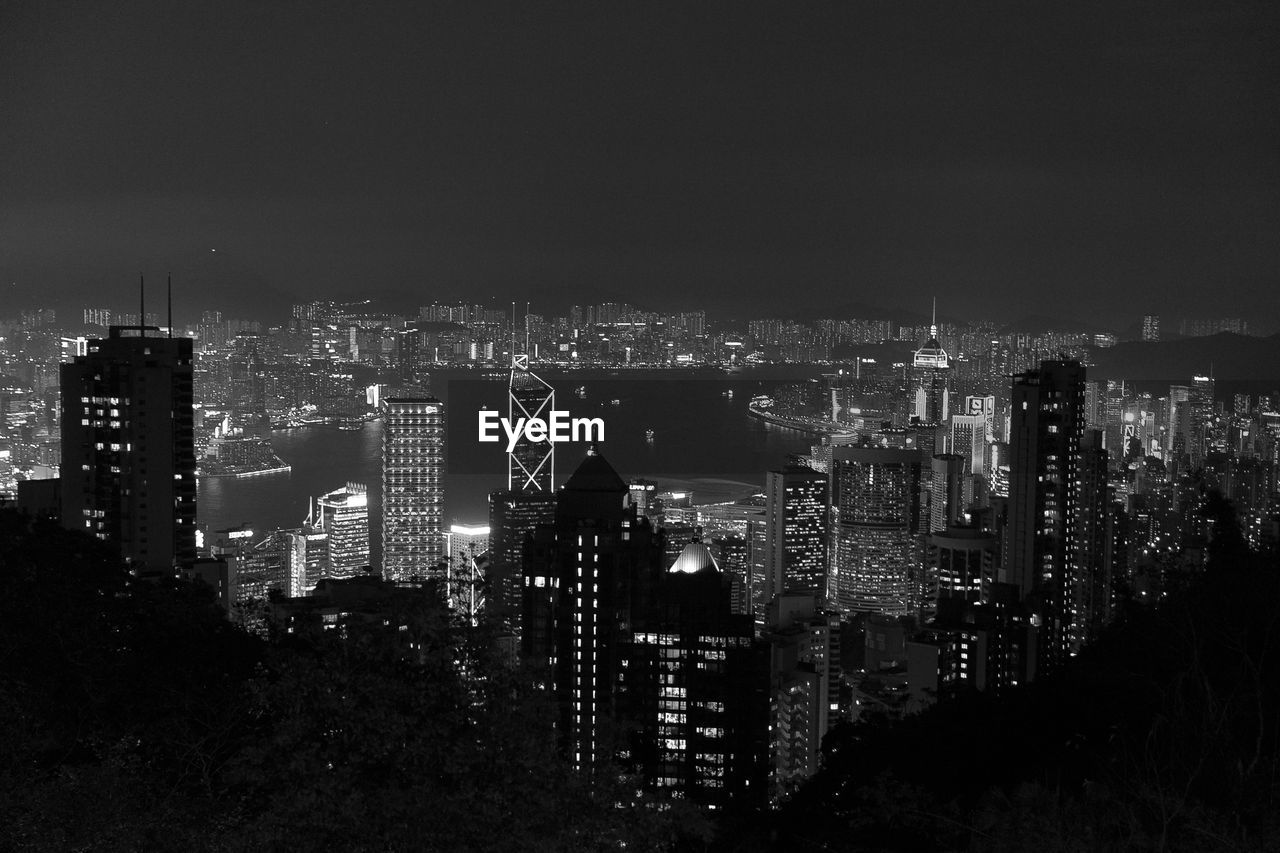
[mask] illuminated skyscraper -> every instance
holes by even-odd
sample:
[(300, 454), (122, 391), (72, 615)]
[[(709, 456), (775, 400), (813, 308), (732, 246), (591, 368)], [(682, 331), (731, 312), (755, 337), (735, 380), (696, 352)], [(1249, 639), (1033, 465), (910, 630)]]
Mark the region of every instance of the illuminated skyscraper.
[[(532, 443), (522, 434), (512, 452), (508, 454), (508, 481), (506, 490), (491, 493), (489, 497), (490, 554), (489, 567), (490, 607), (515, 633), (521, 630), (522, 565), (524, 541), (538, 525), (551, 522), (554, 518), (556, 501), (554, 489), (554, 443), (548, 442)], [(508, 389), (508, 418), (548, 417), (555, 404), (554, 389), (529, 369), (528, 354), (513, 355), (510, 371)]]
[(913, 415), (923, 423), (934, 424), (945, 422), (950, 414), (950, 393), (948, 376), (950, 364), (950, 358), (938, 340), (938, 328), (936, 322), (936, 305), (935, 301), (933, 320), (930, 327), (930, 337), (913, 355), (912, 366), (913, 384), (912, 391), (914, 398)]
[(973, 498), (971, 484), (965, 474), (966, 458), (957, 454), (937, 454), (931, 460), (930, 498), (929, 503), (930, 518), (929, 532), (937, 532), (964, 520)]
[(836, 521), (829, 596), (842, 612), (866, 612), (897, 616), (914, 613), (918, 604), (922, 549), (917, 535), (922, 532), (921, 491), (922, 466), (920, 453), (914, 449), (871, 447), (839, 446), (833, 449), (832, 503), (836, 511)]
[(790, 466), (784, 469), (769, 472), (766, 477), (768, 578), (769, 584), (767, 599), (784, 592), (809, 592), (824, 596), (827, 588), (827, 546), (828, 476), (801, 466)]
[(447, 538), (448, 552), (447, 598), (454, 611), (469, 619), (473, 626), (486, 607), (486, 591), (485, 572), (488, 562), (490, 528), (486, 525), (474, 525), (452, 524)]
[(633, 626), (663, 571), (661, 538), (628, 500), (628, 485), (605, 459), (592, 450), (557, 494), (554, 523), (539, 526), (525, 546), (521, 648), (527, 661), (549, 668), (561, 710), (562, 747), (575, 767), (591, 767), (606, 745), (601, 737), (603, 722), (615, 715), (623, 649), (631, 642)]
[(755, 643), (752, 616), (734, 612), (731, 579), (719, 570), (707, 546), (690, 542), (668, 570), (655, 579), (652, 595), (640, 597), (630, 638), (619, 650), (626, 664), (619, 668), (618, 717), (633, 730), (629, 760), (653, 789), (716, 809), (732, 804), (762, 806), (767, 793), (770, 707), (767, 646)]
[(329, 550), (329, 564), (326, 576), (333, 579), (349, 578), (363, 574), (369, 565), (370, 557), (368, 503), (367, 489), (363, 484), (349, 483), (343, 488), (337, 489), (319, 497), (316, 501), (322, 530), (327, 534)]
[(988, 429), (988, 420), (982, 413), (951, 416), (950, 439), (951, 452), (964, 457), (966, 473), (973, 475), (985, 477), (987, 473), (986, 465)]
[(192, 339), (157, 337), (158, 328), (112, 326), (107, 339), (88, 341), (87, 353), (61, 366), (61, 493), (63, 526), (112, 542), (137, 574), (150, 577), (170, 575), (195, 560), (196, 468), (194, 449)]
[(444, 406), (437, 398), (389, 398), (384, 401), (382, 526), (383, 532), (383, 577), (392, 581), (435, 577), (444, 581), (442, 566), (445, 550), (443, 523), (444, 425)]
[(1075, 619), (1078, 552), (1077, 526), (1080, 507), (1080, 452), (1084, 429), (1084, 367), (1073, 361), (1042, 361), (1039, 369), (1016, 376), (1012, 390), (1012, 407), (1007, 581), (1017, 585), (1039, 631), (1036, 671), (1042, 673), (1059, 669), (1065, 661), (1070, 647), (1070, 629)]
[[(554, 492), (554, 443), (549, 441), (533, 442), (522, 434), (508, 457), (508, 491), (529, 492)], [(555, 393), (553, 388), (529, 369), (528, 354), (513, 357), (510, 371), (508, 397), (508, 419), (514, 424), (517, 418), (541, 418), (547, 421), (555, 407)]]

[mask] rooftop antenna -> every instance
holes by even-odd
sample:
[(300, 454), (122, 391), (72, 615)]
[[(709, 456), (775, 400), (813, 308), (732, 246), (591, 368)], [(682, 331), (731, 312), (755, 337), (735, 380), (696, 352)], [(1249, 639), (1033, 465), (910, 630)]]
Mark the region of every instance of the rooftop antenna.
[(511, 358), (513, 362), (516, 356), (516, 302), (512, 300), (511, 323)]
[(932, 314), (930, 330), (930, 337), (936, 338), (937, 333), (936, 312), (936, 295), (932, 301)]
[(168, 316), (167, 325), (167, 337), (172, 338), (172, 301), (171, 272), (167, 278), (167, 312)]
[(139, 329), (140, 337), (145, 337), (145, 293), (144, 276), (140, 272), (139, 279), (139, 304), (140, 308), (138, 325)]
[(529, 309), (530, 303), (526, 301), (525, 326), (526, 337), (525, 344), (525, 353), (527, 357), (530, 353), (530, 328)]

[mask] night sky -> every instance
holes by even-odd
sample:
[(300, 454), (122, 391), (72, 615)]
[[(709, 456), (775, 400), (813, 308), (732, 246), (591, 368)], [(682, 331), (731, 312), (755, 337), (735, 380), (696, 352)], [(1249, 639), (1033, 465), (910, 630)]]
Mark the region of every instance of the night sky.
[(305, 298), (372, 297), (404, 309), (436, 299), (532, 299), (535, 310), (562, 311), (570, 301), (624, 300), (655, 309), (703, 307), (739, 315), (857, 313), (861, 305), (925, 311), (934, 293), (945, 316), (1009, 320), (1046, 313), (1128, 327), (1143, 313), (1239, 315), (1275, 325), (1280, 314), (1280, 2), (1074, 3), (871, 2), (744, 4), (237, 2), (68, 4), (0, 3), (0, 275), (5, 313), (33, 303), (131, 305), (137, 273), (174, 273), (177, 307), (261, 314)]

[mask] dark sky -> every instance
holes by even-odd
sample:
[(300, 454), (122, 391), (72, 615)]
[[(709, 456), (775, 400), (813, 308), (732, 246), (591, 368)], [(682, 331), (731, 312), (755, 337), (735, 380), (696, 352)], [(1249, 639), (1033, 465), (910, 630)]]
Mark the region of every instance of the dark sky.
[(369, 296), (409, 306), (458, 297), (526, 298), (548, 311), (577, 300), (623, 299), (655, 308), (704, 306), (739, 314), (834, 313), (862, 304), (923, 310), (936, 292), (943, 313), (959, 317), (1053, 314), (1127, 326), (1145, 311), (1251, 316), (1258, 322), (1280, 320), (1280, 2), (971, 2), (704, 3), (252, 2), (60, 4), (0, 2), (0, 272), (6, 309), (21, 302), (129, 304), (138, 272), (175, 275), (179, 306), (277, 309), (295, 298)]

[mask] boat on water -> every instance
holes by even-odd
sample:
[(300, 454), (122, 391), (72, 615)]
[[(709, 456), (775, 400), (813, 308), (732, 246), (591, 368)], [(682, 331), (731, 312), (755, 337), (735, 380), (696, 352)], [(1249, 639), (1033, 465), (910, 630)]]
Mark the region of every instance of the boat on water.
[(587, 395), (587, 390), (585, 385), (581, 385), (576, 388), (574, 392), (576, 396), (580, 399), (585, 399)]
[(645, 432), (646, 441), (651, 443), (654, 441), (655, 433), (654, 429), (647, 429)]
[(734, 391), (731, 389), (722, 392), (722, 396), (731, 400), (734, 396)]
[(610, 403), (611, 405), (616, 407), (621, 405), (622, 400), (618, 399), (612, 399)]

